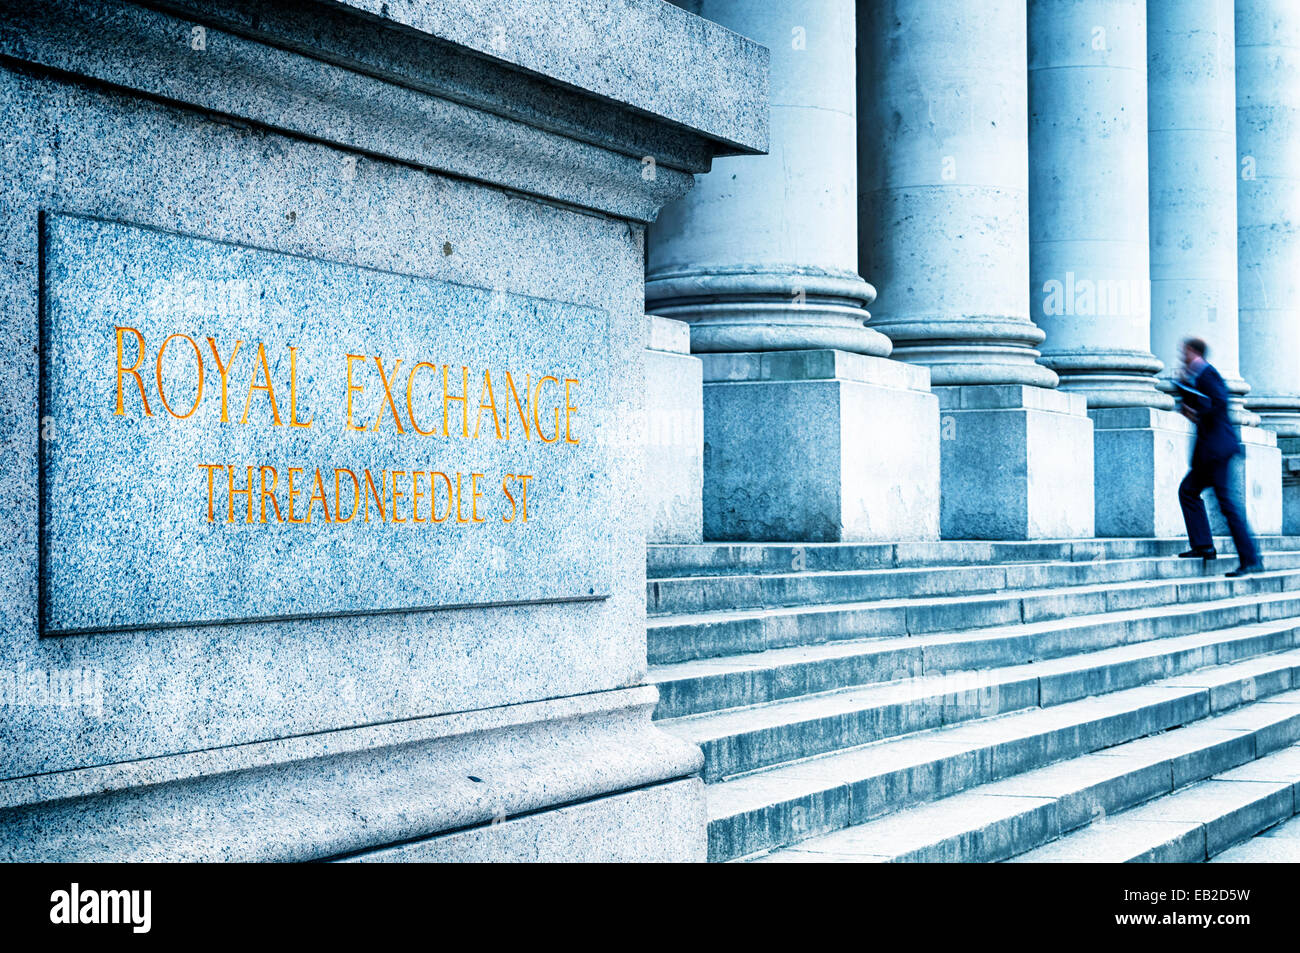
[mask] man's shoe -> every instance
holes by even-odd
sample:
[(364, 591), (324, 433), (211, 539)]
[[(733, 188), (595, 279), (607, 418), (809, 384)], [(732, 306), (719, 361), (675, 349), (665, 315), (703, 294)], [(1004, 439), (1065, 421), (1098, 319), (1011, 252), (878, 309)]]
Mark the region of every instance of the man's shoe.
[(1217, 558), (1217, 552), (1212, 548), (1202, 549), (1198, 548), (1194, 548), (1185, 552), (1179, 554), (1179, 558), (1201, 558), (1205, 560), (1213, 560)]
[(1250, 565), (1240, 565), (1235, 569), (1226, 573), (1226, 577), (1239, 577), (1264, 571), (1264, 567), (1260, 561)]

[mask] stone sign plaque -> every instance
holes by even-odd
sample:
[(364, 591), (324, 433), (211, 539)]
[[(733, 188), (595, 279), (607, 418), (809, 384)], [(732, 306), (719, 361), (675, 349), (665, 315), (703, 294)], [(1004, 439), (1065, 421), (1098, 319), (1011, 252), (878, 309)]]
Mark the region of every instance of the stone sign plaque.
[(603, 446), (608, 426), (608, 315), (594, 308), (283, 254), (74, 216), (48, 215), (44, 222), (42, 310), (42, 621), (45, 634), (220, 622), (599, 598), (609, 594), (608, 531), (611, 492)]

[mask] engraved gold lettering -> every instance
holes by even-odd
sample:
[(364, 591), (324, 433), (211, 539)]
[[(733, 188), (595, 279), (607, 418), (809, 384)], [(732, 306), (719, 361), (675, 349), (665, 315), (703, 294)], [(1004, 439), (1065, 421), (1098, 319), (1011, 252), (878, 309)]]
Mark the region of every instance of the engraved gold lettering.
[(419, 483), (419, 478), (427, 474), (423, 471), (412, 471), (412, 521), (415, 523), (426, 523), (429, 521), (419, 516), (419, 504), (422, 497), (422, 492)]
[(290, 355), (290, 392), (291, 396), (290, 415), (290, 428), (307, 428), (312, 426), (312, 418), (305, 422), (300, 422), (297, 417), (297, 389), (296, 366), (296, 346), (290, 346), (288, 350)]
[[(197, 410), (202, 397), (204, 382), (204, 365), (199, 347), (193, 339), (184, 333), (174, 333), (166, 338), (160, 347), (156, 362), (156, 380), (158, 396), (166, 411), (173, 417), (180, 419), (189, 419)], [(190, 344), (194, 351), (197, 363), (197, 389), (193, 405), (186, 414), (177, 414), (170, 406), (165, 396), (163, 385), (163, 367), (164, 357), (168, 344), (175, 338), (182, 338)]]
[(214, 522), (214, 470), (219, 469), (225, 470), (224, 465), (216, 464), (198, 464), (200, 469), (207, 468), (208, 499), (207, 514), (207, 521), (210, 523)]
[(486, 518), (480, 518), (477, 513), (477, 505), (482, 496), (482, 492), (477, 488), (477, 479), (486, 476), (482, 473), (475, 472), (471, 474), (471, 498), (472, 522), (477, 523), (482, 523), (486, 522)]
[[(522, 521), (527, 523), (527, 481), (533, 478), (532, 475), (505, 474), (502, 483), (502, 488), (505, 495), (511, 504), (511, 510), (509, 516), (503, 516), (502, 521), (506, 523), (513, 523), (522, 509)], [(513, 479), (518, 479), (522, 488), (521, 498), (517, 500), (514, 494), (510, 491), (509, 482)]]
[[(123, 374), (129, 374), (135, 379), (147, 416), (153, 416), (148, 403), (139, 369), (145, 358), (145, 344), (142, 334), (134, 328), (115, 326), (117, 363), (117, 398), (115, 415), (124, 415), (124, 400), (122, 388)], [(129, 368), (124, 366), (123, 361), (124, 352), (123, 336), (126, 331), (135, 336), (137, 343), (137, 356), (134, 364)]]
[[(281, 513), (275, 493), (275, 489), (278, 482), (278, 473), (275, 467), (263, 464), (259, 469), (260, 503), (260, 522), (267, 523), (266, 501), (269, 494), (277, 522), (283, 522), (284, 518)], [(270, 489), (266, 484), (266, 477), (268, 470), (272, 479)]]
[(360, 384), (353, 385), (352, 368), (354, 361), (364, 361), (365, 357), (361, 355), (347, 354), (345, 358), (346, 362), (346, 418), (345, 427), (349, 430), (361, 432), (365, 430), (364, 425), (353, 424), (353, 394), (361, 392), (365, 386)]
[(385, 513), (386, 499), (386, 485), (387, 471), (381, 471), (381, 479), (380, 490), (376, 491), (371, 472), (368, 468), (363, 471), (365, 485), (363, 489), (364, 522), (370, 522), (369, 507), (369, 502), (372, 496), (379, 512), (380, 520), (386, 522), (387, 518)]
[[(320, 469), (316, 467), (315, 472), (313, 491), (308, 502), (307, 522), (311, 522), (312, 506), (318, 499), (322, 506), (325, 522), (332, 522)], [(337, 510), (337, 496), (336, 498), (336, 512)]]
[(253, 375), (250, 381), (249, 389), (243, 414), (240, 423), (247, 424), (252, 399), (254, 391), (261, 391), (266, 394), (270, 402), (274, 423), (277, 427), (282, 425), (279, 415), (272, 384), (264, 344), (258, 343), (258, 359), (260, 363), (260, 369), (265, 381), (264, 385), (257, 383), (258, 368), (255, 364)]
[(547, 375), (540, 379), (534, 392), (533, 399), (533, 418), (534, 426), (539, 437), (544, 443), (553, 443), (559, 440), (560, 414), (558, 404), (555, 408), (555, 431), (554, 436), (547, 438), (544, 433), (538, 415), (540, 405), (542, 385), (547, 381), (551, 381), (559, 385), (559, 379), (553, 376)]
[(406, 476), (407, 471), (401, 470), (395, 470), (391, 472), (392, 486), (392, 493), (391, 510), (393, 523), (405, 523), (409, 521), (404, 517), (399, 517), (399, 507), (402, 501), (402, 492), (399, 488), (399, 479)]
[(516, 501), (509, 488), (509, 482), (514, 476), (514, 474), (507, 474), (503, 477), (502, 484), (502, 489), (504, 494), (510, 502), (511, 509), (509, 516), (502, 516), (502, 522), (511, 524), (514, 520), (517, 508)]
[[(392, 396), (389, 378), (385, 371), (380, 356), (375, 356), (375, 362), (378, 369), (384, 392), (376, 418), (371, 430), (377, 431), (381, 422), (385, 405), (391, 408), (392, 415), (397, 427), (397, 431), (400, 435), (405, 432), (401, 422), (397, 407)], [(393, 368), (392, 374), (395, 377), (403, 359), (398, 358)]]
[(493, 421), (497, 439), (502, 439), (502, 430), (496, 406), (489, 369), (484, 369), (483, 394), (486, 398), (486, 404), (481, 396), (473, 438), (477, 440), (482, 420), (482, 414), (485, 409), (490, 409), (493, 417)]
[(461, 404), (462, 414), (462, 432), (464, 437), (469, 438), (468, 421), (468, 368), (462, 365), (463, 395), (459, 397), (450, 395), (448, 377), (449, 365), (443, 365), (443, 412), (444, 436), (449, 436), (448, 407), (449, 402), (457, 401)]
[(527, 475), (519, 474), (515, 476), (520, 482), (522, 489), (521, 497), (522, 517), (524, 523), (528, 522), (528, 481), (535, 477), (532, 475)]
[[(337, 522), (345, 523), (350, 522), (355, 515), (360, 504), (360, 485), (356, 474), (348, 468), (336, 468), (334, 472), (336, 493), (335, 504), (335, 518)], [(340, 473), (347, 473), (353, 482), (354, 492), (353, 505), (347, 519), (343, 518), (341, 514), (341, 502)]]
[(565, 442), (569, 444), (578, 445), (580, 441), (572, 438), (571, 423), (571, 417), (577, 408), (571, 401), (570, 388), (570, 384), (577, 385), (580, 380), (567, 378), (564, 380), (565, 400)]
[(456, 522), (459, 524), (466, 524), (473, 521), (469, 519), (466, 519), (463, 515), (461, 506), (462, 500), (461, 484), (462, 478), (462, 474), (458, 472), (456, 475)]
[(438, 366), (428, 362), (418, 362), (408, 375), (407, 394), (407, 401), (408, 415), (413, 431), (422, 436), (428, 436), (437, 434), (436, 427), (425, 431), (420, 427), (416, 420), (413, 407), (413, 389), (416, 372), (423, 367), (436, 371)]
[(253, 478), (254, 466), (247, 465), (247, 485), (245, 489), (239, 490), (235, 489), (234, 478), (235, 466), (227, 466), (228, 476), (228, 523), (234, 523), (234, 496), (241, 495), (246, 496), (247, 508), (246, 523), (254, 523), (252, 498), (253, 486)]
[(229, 372), (243, 342), (238, 339), (228, 361), (223, 364), (214, 338), (208, 336), (207, 340), (210, 346), (219, 373), (221, 384), (221, 423), (229, 423), (227, 401)]
[[(451, 481), (448, 475), (440, 471), (432, 471), (430, 475), (430, 505), (431, 521), (435, 523), (442, 523), (451, 517), (453, 506), (453, 491)], [(437, 485), (433, 478), (441, 477), (446, 487), (447, 501), (447, 511), (440, 519), (436, 511), (436, 491)]]
[(507, 370), (506, 377), (508, 391), (507, 399), (505, 435), (508, 440), (510, 433), (509, 428), (510, 424), (509, 403), (512, 397), (520, 422), (523, 426), (526, 440), (531, 438), (527, 408), (527, 402), (531, 394), (531, 374), (526, 374), (525, 399), (522, 405), (512, 375)]
[(310, 507), (306, 519), (300, 519), (295, 516), (295, 498), (303, 492), (299, 489), (295, 489), (294, 473), (300, 474), (304, 472), (303, 468), (292, 467), (288, 469), (288, 523), (301, 524), (310, 522)]

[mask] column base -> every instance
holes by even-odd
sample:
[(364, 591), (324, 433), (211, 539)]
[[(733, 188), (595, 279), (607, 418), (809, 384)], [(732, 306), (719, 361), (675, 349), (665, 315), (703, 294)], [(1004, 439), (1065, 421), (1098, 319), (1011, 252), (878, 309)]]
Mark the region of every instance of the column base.
[(947, 539), (1007, 539), (1086, 538), (1094, 536), (1093, 425), (1086, 412), (1086, 398), (1048, 389), (1015, 384), (934, 388), (941, 407), (942, 494), (941, 533)]
[[(1291, 413), (1271, 412), (1260, 410), (1257, 415), (1259, 427), (1275, 432), (1279, 437), (1300, 437), (1300, 414)], [(1246, 406), (1250, 406), (1249, 399)]]
[(646, 451), (644, 477), (649, 524), (646, 535), (650, 543), (697, 543), (702, 540), (703, 442), (702, 411), (703, 385), (701, 360), (690, 355), (690, 326), (685, 322), (648, 315), (648, 348), (646, 354)]
[(1195, 426), (1180, 414), (1144, 407), (1092, 409), (1089, 413), (1094, 425), (1096, 524), (1098, 537), (1175, 537), (1185, 535), (1185, 526), (1178, 498), (1178, 486), (1188, 470)]
[(837, 350), (702, 354), (704, 376), (704, 533), (707, 540), (820, 542), (937, 539), (939, 531), (939, 412), (926, 369), (890, 360)]
[[(1270, 430), (1254, 427), (1241, 427), (1240, 432), (1245, 451), (1244, 459), (1238, 458), (1234, 479), (1241, 481), (1242, 494), (1245, 500), (1248, 522), (1256, 535), (1276, 535), (1282, 533), (1283, 519), (1282, 482), (1282, 455), (1277, 445), (1277, 435)], [(1205, 498), (1213, 532), (1217, 535), (1226, 535), (1228, 531), (1226, 522), (1220, 514), (1212, 493), (1206, 493)]]

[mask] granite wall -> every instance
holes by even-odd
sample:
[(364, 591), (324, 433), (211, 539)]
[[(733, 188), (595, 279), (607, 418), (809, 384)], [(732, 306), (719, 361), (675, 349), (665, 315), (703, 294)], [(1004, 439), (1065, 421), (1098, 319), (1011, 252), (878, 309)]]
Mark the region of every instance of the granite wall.
[[(645, 686), (643, 460), (646, 332), (642, 276), (644, 225), (718, 155), (765, 148), (765, 49), (664, 3), (624, 0), (595, 13), (574, 0), (506, 2), (78, 2), (0, 11), (0, 97), (11, 143), (0, 162), (0, 329), (9, 351), (1, 365), (0, 662), (7, 697), (0, 729), (0, 855), (8, 859), (361, 859), (400, 843), (405, 856), (471, 859), (703, 858), (705, 840), (698, 752), (651, 727), (655, 691)], [(482, 370), (490, 368), (506, 407), (503, 373), (553, 380), (531, 406), (545, 437), (471, 436), (443, 424), (439, 371), (471, 373), (469, 414), (483, 426)], [(315, 468), (377, 471), (392, 512), (412, 505), (412, 523), (325, 520), (309, 501)], [(267, 516), (265, 467), (299, 468), (310, 525)], [(441, 496), (436, 476), (485, 473), (481, 521), (471, 492)], [(503, 494), (508, 475), (532, 474), (528, 524)], [(424, 472), (431, 505), (391, 495)], [(455, 501), (456, 521), (430, 519)]]

